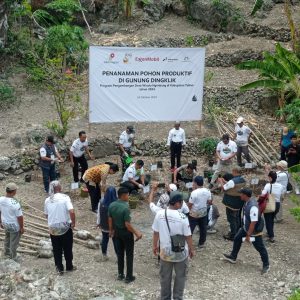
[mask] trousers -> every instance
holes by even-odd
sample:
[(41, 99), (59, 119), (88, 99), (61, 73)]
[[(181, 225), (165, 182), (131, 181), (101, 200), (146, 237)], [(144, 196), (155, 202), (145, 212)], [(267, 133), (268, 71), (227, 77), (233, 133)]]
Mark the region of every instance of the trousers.
[(220, 161), (218, 161), (217, 166), (217, 168), (214, 173), (211, 179), (211, 184), (214, 184), (217, 179), (219, 176), (219, 175), (227, 173), (231, 173), (232, 171), (233, 166), (234, 166), (232, 162), (228, 164), (229, 163), (225, 164)]
[(173, 289), (173, 300), (182, 300), (184, 292), (185, 284), (187, 276), (188, 268), (188, 257), (184, 261), (180, 262), (171, 262), (160, 260), (160, 274), (161, 296), (161, 300), (172, 300), (172, 274), (174, 268), (175, 274)]
[(86, 159), (84, 155), (80, 156), (82, 157), (75, 157), (73, 156), (74, 165), (73, 170), (73, 176), (74, 182), (79, 182), (79, 178), (78, 174), (79, 170), (79, 164), (81, 168), (81, 180), (83, 175), (88, 168), (88, 164)]
[(43, 179), (44, 188), (47, 193), (49, 192), (49, 186), (50, 182), (55, 180), (56, 178), (55, 168), (55, 164), (51, 164), (49, 168), (47, 168), (41, 167), (42, 171)]
[[(135, 190), (137, 191), (138, 189), (138, 187), (134, 184), (129, 181), (126, 181), (120, 184), (120, 186), (127, 188), (129, 190), (129, 194), (130, 193)], [(149, 179), (148, 181), (146, 177), (144, 180), (144, 182), (145, 186), (149, 184)], [(139, 179), (135, 181), (137, 181), (137, 182), (141, 184), (141, 180)]]
[(265, 224), (266, 226), (267, 233), (269, 237), (270, 238), (274, 238), (274, 220), (277, 213), (279, 212), (280, 208), (280, 203), (278, 202), (276, 202), (276, 207), (275, 212), (271, 213), (264, 213)]
[(97, 183), (94, 187), (94, 185), (89, 184), (89, 182), (86, 182), (91, 202), (91, 209), (94, 211), (98, 209), (98, 204), (101, 198), (101, 192), (100, 185)]
[(200, 232), (199, 242), (198, 244), (199, 246), (204, 245), (205, 241), (206, 243), (207, 229), (207, 216), (202, 217), (200, 218), (196, 218), (189, 216), (189, 217), (190, 228), (193, 235), (194, 230), (197, 225), (199, 226)]
[(11, 259), (15, 259), (17, 256), (17, 250), (21, 236), (20, 232), (11, 232), (5, 231), (4, 250), (4, 254), (5, 256), (9, 256)]
[(130, 279), (133, 275), (133, 270), (134, 248), (134, 237), (132, 233), (128, 231), (122, 232), (117, 232), (116, 230), (115, 239), (115, 243), (117, 252), (118, 262), (118, 274), (123, 276), (124, 272), (124, 264), (125, 252), (126, 254), (126, 268), (127, 266), (126, 277)]
[(241, 165), (242, 163), (242, 158), (241, 160), (242, 154), (242, 152), (245, 156), (245, 158), (249, 164), (251, 162), (251, 158), (250, 157), (248, 145), (246, 146), (237, 146), (237, 161), (238, 165)]
[[(109, 241), (109, 232), (102, 231), (102, 237), (101, 250), (103, 255), (106, 255), (107, 254), (107, 250)], [(115, 252), (117, 255), (117, 250), (116, 246), (115, 237), (113, 237), (112, 240)]]
[(230, 234), (233, 239), (234, 237), (238, 231), (241, 226), (240, 210), (233, 210), (227, 207), (226, 208), (226, 212), (227, 220), (230, 226)]
[(174, 168), (175, 166), (175, 158), (177, 161), (177, 168), (181, 166), (181, 157), (182, 147), (182, 143), (179, 143), (171, 142), (170, 146), (171, 158), (171, 168)]
[[(263, 261), (263, 267), (269, 266), (269, 260), (268, 253), (263, 242), (262, 236), (255, 236), (255, 241), (251, 243), (254, 247), (259, 253), (261, 257), (262, 263)], [(233, 258), (234, 257), (236, 259), (240, 250), (242, 243), (242, 238), (245, 237), (246, 237), (246, 233), (244, 229), (245, 228), (240, 228), (238, 232), (234, 238), (233, 247), (231, 254)]]
[(72, 251), (73, 243), (73, 232), (71, 228), (69, 228), (69, 230), (64, 234), (59, 236), (55, 236), (50, 234), (53, 250), (55, 264), (56, 268), (60, 271), (64, 271), (64, 267), (62, 261), (62, 256), (63, 254), (66, 262), (66, 270), (72, 270), (73, 268), (72, 259), (73, 261), (73, 255)]

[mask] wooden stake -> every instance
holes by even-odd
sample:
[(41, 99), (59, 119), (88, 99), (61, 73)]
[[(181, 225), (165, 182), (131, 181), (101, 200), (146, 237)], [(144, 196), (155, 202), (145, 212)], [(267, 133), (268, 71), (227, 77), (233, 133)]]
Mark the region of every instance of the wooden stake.
[(25, 211), (23, 212), (25, 216), (26, 215), (35, 219), (41, 220), (42, 221), (46, 221), (47, 223), (47, 219), (45, 218), (34, 215)]

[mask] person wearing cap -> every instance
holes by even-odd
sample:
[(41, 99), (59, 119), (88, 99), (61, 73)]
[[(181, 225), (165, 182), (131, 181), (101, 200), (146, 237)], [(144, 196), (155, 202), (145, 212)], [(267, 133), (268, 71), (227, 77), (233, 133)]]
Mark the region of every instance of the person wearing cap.
[(251, 162), (248, 145), (249, 140), (252, 134), (251, 130), (248, 126), (244, 125), (244, 119), (243, 117), (239, 117), (236, 122), (234, 139), (236, 140), (237, 148), (237, 162), (239, 166), (242, 166), (242, 153), (244, 154), (245, 158), (249, 164)]
[(129, 125), (130, 126), (127, 126), (126, 130), (122, 132), (119, 138), (119, 144), (118, 144), (120, 152), (120, 156), (122, 164), (122, 171), (125, 172), (128, 166), (125, 160), (131, 154), (132, 148), (134, 145), (134, 143), (135, 131), (133, 126)]
[(91, 208), (94, 213), (98, 213), (98, 205), (101, 198), (101, 192), (105, 193), (106, 189), (106, 182), (107, 178), (110, 174), (114, 174), (119, 171), (119, 169), (118, 165), (110, 162), (106, 162), (105, 164), (101, 164), (87, 169), (83, 176), (83, 180), (86, 184), (89, 194), (91, 202)]
[(4, 251), (4, 255), (11, 259), (16, 260), (18, 259), (17, 254), (17, 248), (18, 248), (21, 235), (24, 233), (24, 223), (22, 210), (19, 201), (14, 198), (17, 192), (17, 185), (14, 183), (8, 183), (6, 186), (6, 196), (0, 197), (0, 227), (5, 230)]
[(202, 176), (196, 176), (193, 181), (193, 190), (190, 197), (188, 204), (189, 210), (190, 208), (189, 219), (192, 235), (195, 228), (198, 224), (200, 231), (200, 235), (198, 245), (199, 249), (203, 248), (206, 241), (207, 229), (207, 213), (208, 205), (212, 205), (212, 194), (208, 189), (203, 187), (204, 181)]
[(295, 133), (293, 130), (291, 130), (287, 127), (283, 127), (281, 136), (280, 140), (281, 154), (280, 160), (286, 161), (286, 154), (288, 147), (292, 144), (291, 137), (296, 134)]
[(196, 170), (196, 166), (190, 163), (180, 166), (179, 168), (175, 169), (173, 176), (173, 183), (176, 184), (181, 181), (185, 183), (192, 182), (197, 173)]
[[(165, 209), (169, 206), (170, 194), (171, 192), (176, 191), (177, 191), (177, 186), (174, 184), (166, 184), (165, 194), (164, 192), (160, 197), (155, 205), (154, 200), (154, 194), (157, 192), (158, 188), (158, 182), (152, 182), (152, 187), (149, 196), (148, 200), (151, 211), (156, 215), (157, 212), (163, 209)], [(183, 206), (178, 210), (186, 215), (189, 213), (189, 209), (186, 203), (183, 200)]]
[(224, 178), (220, 179), (219, 182), (224, 192), (223, 199), (222, 203), (226, 206), (226, 212), (227, 220), (230, 226), (230, 232), (222, 237), (226, 238), (225, 239), (233, 241), (234, 237), (238, 231), (241, 226), (241, 211), (245, 203), (241, 200), (239, 190), (246, 186), (246, 181), (241, 175), (241, 171), (239, 167), (234, 167), (232, 170), (232, 178), (226, 181)]
[(56, 178), (55, 166), (55, 162), (63, 162), (63, 160), (58, 151), (55, 145), (54, 137), (52, 136), (48, 136), (45, 142), (40, 149), (40, 166), (42, 170), (44, 187), (45, 192), (48, 193), (49, 191), (49, 186), (50, 182), (55, 180)]
[(263, 233), (264, 223), (263, 219), (260, 214), (257, 202), (255, 198), (252, 198), (252, 190), (250, 189), (244, 188), (239, 191), (241, 195), (240, 196), (242, 201), (244, 201), (243, 217), (243, 221), (244, 227), (240, 228), (238, 232), (234, 238), (232, 250), (230, 254), (224, 254), (223, 259), (233, 264), (235, 264), (244, 238), (246, 242), (251, 243), (254, 247), (260, 254), (263, 265), (261, 272), (263, 275), (269, 271), (269, 260), (268, 253), (264, 244), (262, 237)]
[(122, 181), (121, 186), (126, 188), (128, 189), (130, 194), (134, 191), (136, 191), (139, 189), (141, 189), (149, 183), (147, 179), (145, 178), (144, 167), (143, 169), (144, 163), (142, 160), (139, 160), (135, 163), (134, 163), (127, 168), (124, 174)]
[[(187, 276), (188, 264), (188, 257), (192, 258), (194, 255), (194, 251), (190, 227), (188, 219), (185, 215), (178, 211), (182, 207), (183, 199), (183, 195), (176, 191), (170, 193), (170, 199), (168, 208), (158, 211), (156, 215), (152, 226), (153, 232), (153, 252), (156, 257), (160, 253), (160, 275), (161, 295), (160, 299), (183, 299), (185, 284)], [(185, 240), (185, 244), (183, 248), (175, 250), (171, 242), (171, 236), (176, 236), (174, 235), (180, 236)], [(173, 289), (173, 298), (172, 295), (172, 278), (173, 268), (175, 271), (175, 277)]]
[(62, 261), (62, 256), (63, 254), (66, 262), (66, 271), (73, 271), (77, 269), (73, 264), (73, 230), (75, 226), (75, 214), (73, 206), (70, 197), (62, 193), (62, 189), (61, 185), (59, 181), (55, 180), (50, 183), (50, 187), (49, 196), (45, 201), (44, 208), (44, 213), (47, 219), (51, 241), (52, 243), (55, 266), (57, 271), (59, 275), (62, 275), (64, 271), (64, 267)]
[(180, 122), (176, 121), (173, 129), (170, 130), (169, 133), (167, 141), (167, 146), (170, 147), (171, 163), (171, 172), (175, 172), (175, 159), (177, 160), (176, 164), (178, 169), (181, 165), (181, 157), (182, 147), (186, 145), (186, 141), (185, 132), (180, 126)]
[(294, 134), (291, 138), (292, 143), (287, 148), (286, 155), (288, 164), (288, 168), (290, 168), (300, 163), (300, 146), (298, 143), (297, 136), (295, 135)]
[[(118, 275), (117, 279), (121, 280), (125, 279), (125, 283), (129, 283), (135, 281), (135, 276), (133, 276), (134, 245), (134, 243), (142, 238), (142, 233), (137, 230), (132, 226), (131, 221), (130, 211), (128, 203), (129, 199), (129, 190), (121, 186), (118, 191), (118, 200), (111, 203), (108, 209), (109, 236), (115, 239), (115, 243), (118, 260)], [(126, 278), (124, 275), (124, 261), (125, 251), (126, 253), (126, 268), (127, 266)], [(134, 235), (137, 238), (134, 242)]]
[(273, 243), (275, 242), (274, 235), (274, 220), (276, 216), (280, 209), (281, 203), (281, 199), (284, 193), (284, 189), (282, 185), (276, 181), (277, 179), (277, 175), (275, 171), (270, 171), (268, 175), (268, 177), (269, 183), (266, 184), (261, 194), (261, 197), (266, 197), (268, 193), (269, 195), (272, 194), (275, 196), (276, 206), (275, 211), (273, 212), (268, 213), (264, 213), (264, 218), (265, 218), (267, 234), (269, 238), (269, 242)]
[(237, 146), (235, 142), (231, 140), (228, 134), (223, 134), (222, 139), (218, 144), (216, 149), (216, 153), (218, 160), (217, 167), (211, 179), (210, 188), (212, 188), (220, 174), (223, 173), (230, 173), (232, 169), (233, 163), (233, 159), (236, 155), (237, 151)]
[(86, 152), (88, 155), (90, 159), (95, 159), (94, 158), (91, 154), (88, 147), (88, 143), (86, 133), (85, 131), (80, 131), (79, 134), (79, 138), (78, 138), (73, 142), (71, 147), (70, 150), (70, 161), (73, 172), (73, 176), (74, 182), (79, 182), (78, 172), (79, 168), (79, 164), (81, 168), (81, 177), (80, 181), (83, 182), (82, 176), (88, 168), (88, 164), (84, 154)]

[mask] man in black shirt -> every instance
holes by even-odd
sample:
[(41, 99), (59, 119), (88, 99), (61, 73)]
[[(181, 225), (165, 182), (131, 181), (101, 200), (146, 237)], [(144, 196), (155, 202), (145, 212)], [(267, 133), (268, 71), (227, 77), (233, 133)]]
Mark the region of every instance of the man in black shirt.
[(298, 164), (299, 164), (300, 160), (300, 145), (297, 144), (297, 136), (295, 135), (294, 134), (291, 138), (292, 144), (289, 146), (288, 146), (286, 155), (288, 164), (288, 168), (289, 168)]

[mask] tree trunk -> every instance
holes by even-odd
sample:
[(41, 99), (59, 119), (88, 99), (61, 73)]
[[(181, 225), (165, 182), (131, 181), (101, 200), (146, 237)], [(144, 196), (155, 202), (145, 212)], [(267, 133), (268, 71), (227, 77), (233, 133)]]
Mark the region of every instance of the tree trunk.
[(7, 38), (8, 25), (7, 16), (7, 7), (5, 3), (5, 1), (1, 1), (0, 4), (0, 48), (4, 48), (6, 46)]

